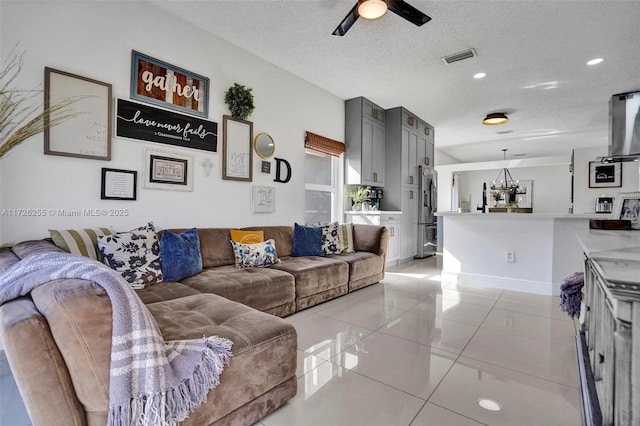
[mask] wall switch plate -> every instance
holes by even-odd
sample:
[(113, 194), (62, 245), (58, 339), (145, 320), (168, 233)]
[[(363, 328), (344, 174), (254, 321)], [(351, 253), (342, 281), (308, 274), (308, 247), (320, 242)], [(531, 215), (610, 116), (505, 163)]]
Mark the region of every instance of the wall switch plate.
[(515, 251), (506, 251), (506, 262), (509, 263), (515, 263)]

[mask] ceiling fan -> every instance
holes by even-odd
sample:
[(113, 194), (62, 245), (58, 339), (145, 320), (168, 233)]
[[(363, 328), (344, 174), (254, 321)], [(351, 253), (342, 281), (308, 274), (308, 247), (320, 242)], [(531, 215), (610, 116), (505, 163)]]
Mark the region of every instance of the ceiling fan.
[(431, 18), (402, 0), (359, 0), (335, 30), (332, 35), (344, 36), (359, 17), (366, 19), (376, 19), (382, 16), (389, 10), (416, 25), (421, 26), (431, 20)]

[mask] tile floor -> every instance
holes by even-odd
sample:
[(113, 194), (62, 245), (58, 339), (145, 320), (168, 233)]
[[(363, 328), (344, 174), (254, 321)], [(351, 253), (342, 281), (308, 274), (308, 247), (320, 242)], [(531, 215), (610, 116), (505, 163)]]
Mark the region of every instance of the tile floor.
[(577, 326), (559, 307), (558, 298), (487, 288), (441, 283), (439, 275), (441, 257), (408, 262), (388, 270), (384, 281), (288, 317), (298, 331), (298, 394), (294, 399), (256, 424), (266, 426), (313, 425), (395, 425), (399, 426), (500, 425), (579, 425), (580, 421), (574, 341)]
[[(256, 424), (257, 426), (332, 425), (454, 426), (461, 425), (580, 425), (580, 420), (574, 344), (575, 324), (559, 308), (557, 298), (486, 288), (441, 283), (439, 277), (441, 257), (434, 257), (405, 263), (388, 270), (384, 281), (288, 317), (298, 331), (298, 394), (294, 399)], [(17, 391), (5, 362), (0, 365), (0, 426), (28, 425)]]

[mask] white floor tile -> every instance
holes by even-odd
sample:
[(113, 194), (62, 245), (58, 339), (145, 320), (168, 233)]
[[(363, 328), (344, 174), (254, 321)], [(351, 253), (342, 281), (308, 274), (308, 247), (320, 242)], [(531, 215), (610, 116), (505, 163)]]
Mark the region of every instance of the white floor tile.
[(529, 303), (506, 299), (500, 299), (495, 304), (494, 308), (524, 313), (567, 321), (571, 322), (572, 320), (569, 316), (560, 309), (559, 305), (545, 305), (537, 303)]
[(427, 402), (416, 418), (411, 424), (411, 426), (480, 426), (483, 424), (444, 408), (438, 406), (429, 402)]
[(381, 333), (374, 332), (359, 343), (348, 348), (332, 359), (338, 365), (426, 400), (452, 365), (458, 355)]
[(481, 328), (487, 328), (517, 335), (551, 342), (552, 341), (566, 342), (575, 337), (576, 331), (572, 322), (517, 312), (494, 308), (490, 313), (482, 324)]
[(498, 297), (502, 294), (503, 290), (496, 288), (479, 286), (471, 285), (467, 285), (452, 283), (447, 283), (444, 288), (447, 290), (453, 290), (461, 292), (474, 294), (483, 296), (492, 297)]
[(569, 337), (564, 342), (558, 341), (549, 342), (484, 328), (480, 328), (471, 340), (463, 352), (463, 356), (483, 361), (552, 381), (576, 388), (578, 387), (575, 348), (573, 340)]
[(464, 292), (452, 289), (453, 288), (444, 287), (439, 297), (444, 299), (453, 300), (466, 303), (470, 303), (484, 306), (493, 307), (496, 302), (499, 298), (499, 296), (480, 295), (478, 294)]
[(375, 285), (357, 291), (352, 293), (353, 297), (363, 302), (378, 304), (397, 309), (408, 310), (412, 308), (425, 298), (425, 296), (404, 292), (389, 286)]
[(292, 324), (296, 329), (298, 337), (298, 349), (321, 358), (321, 359), (328, 360), (348, 347), (361, 340), (373, 331), (368, 329), (351, 324), (315, 314), (312, 314)]
[(314, 355), (305, 352), (301, 350), (297, 350), (297, 366), (296, 375), (298, 378), (318, 367), (322, 364), (327, 361)]
[(368, 378), (332, 363), (325, 363), (298, 380), (298, 394), (284, 406), (260, 421), (266, 426), (302, 425), (308, 426), (355, 425), (371, 426), (378, 425), (408, 425), (424, 404), (423, 400)]
[(410, 311), (422, 311), (426, 313), (435, 312), (436, 317), (459, 322), (471, 325), (478, 326), (482, 323), (491, 309), (490, 307), (462, 302), (456, 300), (437, 297), (432, 299), (430, 298), (424, 300)]
[[(578, 392), (573, 388), (461, 356), (454, 365), (433, 394), (429, 401), (488, 425), (504, 426), (538, 426), (543, 425), (564, 426), (574, 426), (580, 424)], [(480, 401), (497, 404), (498, 411), (491, 411), (480, 406)]]
[(343, 303), (318, 312), (318, 315), (323, 316), (357, 325), (363, 327), (374, 330), (388, 323), (406, 311), (388, 306), (364, 302), (354, 299), (350, 299)]
[(415, 311), (409, 311), (378, 330), (380, 332), (402, 338), (413, 342), (432, 346), (449, 352), (460, 353), (470, 340), (473, 335), (477, 330), (476, 326), (466, 324), (440, 318), (436, 318), (435, 312)]

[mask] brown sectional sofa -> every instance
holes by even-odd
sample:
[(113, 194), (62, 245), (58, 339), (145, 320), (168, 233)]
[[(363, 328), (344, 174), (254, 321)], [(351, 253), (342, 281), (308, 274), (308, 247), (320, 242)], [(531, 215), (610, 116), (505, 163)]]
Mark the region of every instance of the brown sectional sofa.
[[(233, 340), (233, 358), (222, 375), (220, 385), (209, 393), (206, 401), (185, 420), (182, 425), (252, 424), (296, 395), (297, 336), (293, 326), (280, 318), (383, 279), (388, 234), (385, 227), (370, 225), (354, 225), (354, 252), (324, 257), (291, 257), (293, 228), (289, 226), (274, 226), (247, 228), (264, 230), (265, 239), (274, 238), (281, 263), (268, 268), (235, 269), (228, 228), (198, 229), (204, 271), (177, 283), (161, 283), (136, 291), (156, 320), (165, 340), (185, 339), (216, 335)], [(111, 335), (111, 303), (103, 290), (91, 281), (65, 279), (52, 281), (37, 288), (28, 295), (0, 305), (0, 332), (8, 360), (34, 425), (105, 425), (107, 412)], [(47, 239), (20, 243), (10, 248), (0, 248), (0, 271), (32, 254), (60, 250)]]

